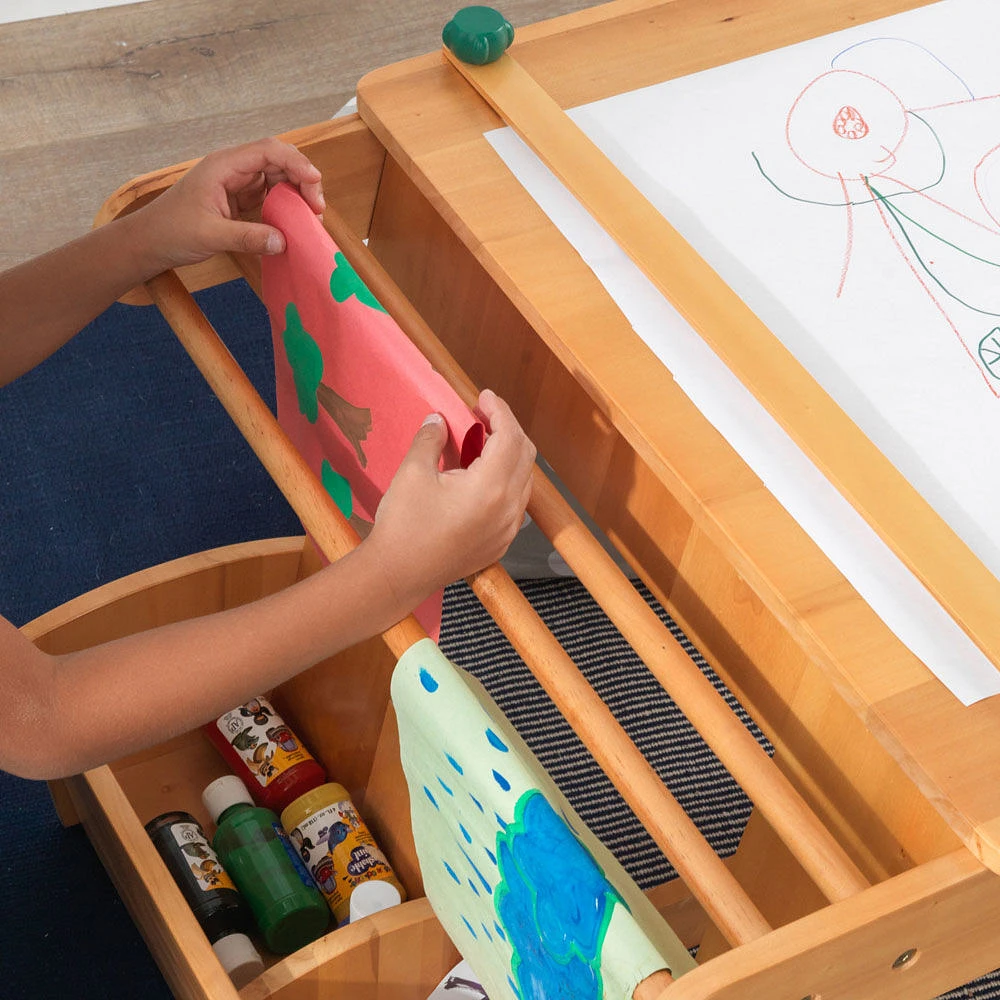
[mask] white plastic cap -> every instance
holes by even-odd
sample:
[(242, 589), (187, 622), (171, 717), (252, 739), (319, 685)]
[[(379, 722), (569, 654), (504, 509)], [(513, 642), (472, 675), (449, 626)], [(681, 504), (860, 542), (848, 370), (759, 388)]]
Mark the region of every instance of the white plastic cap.
[(217, 940), (212, 947), (220, 962), (238, 990), (264, 971), (264, 963), (249, 937), (241, 933), (232, 933)]
[(401, 897), (399, 890), (391, 883), (379, 880), (372, 880), (359, 884), (353, 891), (350, 897), (350, 908), (349, 919), (352, 923), (357, 920), (400, 903)]
[(220, 816), (226, 809), (238, 803), (244, 803), (253, 804), (253, 800), (241, 779), (234, 775), (226, 775), (215, 780), (206, 787), (202, 794), (202, 802), (216, 824)]

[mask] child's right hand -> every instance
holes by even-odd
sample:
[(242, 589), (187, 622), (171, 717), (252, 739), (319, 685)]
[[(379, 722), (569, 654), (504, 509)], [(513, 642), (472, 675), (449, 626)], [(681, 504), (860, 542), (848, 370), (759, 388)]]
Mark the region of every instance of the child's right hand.
[(374, 549), (390, 588), (403, 605), (412, 609), (437, 589), (493, 563), (503, 555), (520, 528), (531, 491), (531, 479), (536, 451), (507, 405), (488, 389), (479, 397), (479, 411), (490, 432), (481, 455), (465, 470), (440, 471), (439, 463), (448, 433), (442, 418), (427, 421), (417, 433), (409, 451), (380, 504), (373, 529), (364, 544)]

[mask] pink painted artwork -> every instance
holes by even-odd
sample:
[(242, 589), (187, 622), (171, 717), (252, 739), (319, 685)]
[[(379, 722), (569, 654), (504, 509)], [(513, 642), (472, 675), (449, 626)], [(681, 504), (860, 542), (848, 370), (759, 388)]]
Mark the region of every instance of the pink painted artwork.
[[(444, 468), (466, 467), (478, 456), (485, 440), (485, 427), (411, 342), (368, 289), (313, 212), (292, 187), (281, 183), (267, 195), (262, 219), (285, 233), (286, 253), (262, 259), (263, 300), (269, 315), (273, 334), (279, 422), (345, 515), (362, 537), (368, 532), (380, 501), (424, 418), (431, 412), (443, 414), (450, 432), (443, 460)], [(442, 598), (440, 593), (417, 609), (417, 618), (432, 637), (438, 636)]]

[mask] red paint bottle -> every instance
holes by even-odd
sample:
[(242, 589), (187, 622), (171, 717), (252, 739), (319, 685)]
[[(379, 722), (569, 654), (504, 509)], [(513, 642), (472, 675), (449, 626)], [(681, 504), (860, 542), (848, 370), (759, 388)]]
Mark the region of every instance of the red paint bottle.
[(326, 773), (265, 698), (259, 697), (224, 714), (214, 722), (205, 725), (204, 731), (237, 776), (242, 779), (256, 804), (278, 813), (296, 798), (327, 781)]

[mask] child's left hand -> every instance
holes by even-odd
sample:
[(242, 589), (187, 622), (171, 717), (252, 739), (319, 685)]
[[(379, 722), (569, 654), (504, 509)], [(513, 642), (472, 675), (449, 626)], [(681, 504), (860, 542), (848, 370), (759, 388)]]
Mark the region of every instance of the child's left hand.
[(296, 186), (306, 201), (318, 215), (325, 208), (320, 171), (296, 148), (275, 138), (268, 138), (247, 144), (219, 150), (206, 156), (176, 183), (135, 215), (135, 231), (143, 243), (138, 253), (148, 257), (150, 274), (202, 261), (216, 253), (232, 251), (260, 254), (282, 253), (286, 243), (280, 231), (262, 223), (246, 221), (240, 216), (258, 210), (265, 195), (274, 184), (286, 181)]

